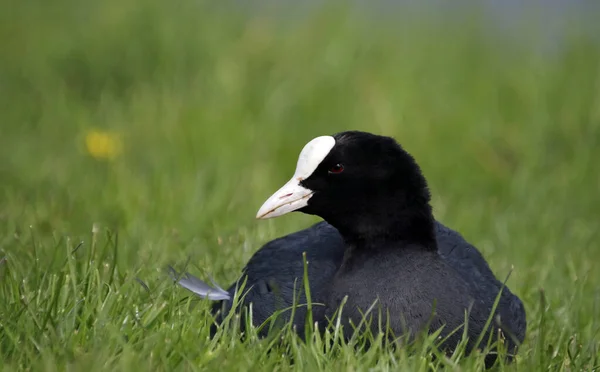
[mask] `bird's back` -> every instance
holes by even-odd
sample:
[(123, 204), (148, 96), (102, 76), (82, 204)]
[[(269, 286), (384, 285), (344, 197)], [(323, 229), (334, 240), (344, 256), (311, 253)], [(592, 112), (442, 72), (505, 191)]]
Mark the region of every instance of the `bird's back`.
[[(245, 303), (253, 303), (254, 324), (259, 325), (272, 315), (273, 310), (287, 308), (294, 303), (294, 292), (299, 296), (295, 303), (306, 303), (302, 281), (304, 270), (301, 253), (306, 252), (309, 263), (308, 268), (311, 293), (313, 302), (325, 302), (323, 292), (330, 284), (343, 259), (345, 244), (337, 230), (327, 222), (319, 222), (307, 228), (273, 240), (267, 243), (252, 256), (243, 270), (240, 280), (247, 278), (247, 286), (253, 287), (246, 294)], [(480, 252), (457, 232), (437, 221), (435, 226), (439, 255), (463, 280), (474, 297), (478, 299), (483, 307), (490, 311), (497, 295), (502, 287), (502, 283), (495, 276)], [(500, 316), (506, 332), (513, 332), (519, 343), (523, 341), (526, 329), (525, 308), (520, 300), (506, 286), (503, 290), (497, 312)], [(231, 301), (222, 301), (213, 305), (213, 313), (220, 309), (222, 314), (226, 314), (231, 306)], [(300, 327), (304, 325), (305, 307), (296, 308), (295, 323)], [(322, 319), (322, 307), (315, 305), (315, 318)], [(238, 282), (232, 284), (228, 291), (233, 296)], [(289, 320), (289, 310), (279, 318), (283, 321)], [(413, 309), (419, 307), (415, 302)], [(401, 265), (395, 268), (400, 271)], [(218, 316), (217, 323), (222, 319)]]
[[(473, 294), (484, 301), (487, 307), (491, 310), (498, 295), (502, 289), (496, 313), (498, 314), (505, 333), (512, 333), (518, 343), (522, 343), (525, 337), (527, 325), (525, 308), (519, 297), (513, 294), (508, 287), (498, 280), (481, 254), (474, 246), (464, 239), (462, 235), (438, 222), (436, 226), (436, 234), (440, 256), (467, 282)], [(506, 334), (509, 345), (509, 349), (515, 346), (511, 336)]]

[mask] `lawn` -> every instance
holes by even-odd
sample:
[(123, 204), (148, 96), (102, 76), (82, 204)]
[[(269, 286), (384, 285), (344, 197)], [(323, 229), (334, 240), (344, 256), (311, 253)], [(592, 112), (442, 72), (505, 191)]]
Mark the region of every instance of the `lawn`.
[(600, 271), (594, 268), (600, 260), (598, 222), (600, 215), (600, 48), (575, 25), (560, 48), (537, 48), (539, 39), (524, 27), (518, 39), (495, 34), (478, 15), (456, 15), (453, 22), (410, 14), (383, 17), (331, 7), (294, 16), (268, 10), (251, 13), (194, 1), (57, 1), (4, 0), (0, 12), (0, 363), (2, 370), (266, 370), (425, 370), (442, 366), (465, 371), (476, 370), (483, 358), (475, 356), (434, 359), (426, 349), (413, 353), (376, 346), (365, 352), (356, 352), (350, 344), (323, 351), (317, 340), (306, 344), (287, 333), (269, 354), (270, 341), (250, 337), (241, 342), (233, 330), (209, 340), (209, 305), (174, 285), (163, 270), (169, 263), (205, 278), (210, 274), (223, 286), (235, 280), (247, 259), (267, 241), (312, 224), (319, 219), (297, 213), (267, 221), (254, 220), (257, 209), (292, 174), (301, 146), (316, 136), (354, 128), (394, 137), (418, 160), (431, 186), (435, 218), (458, 231), (479, 248), (498, 277), (503, 279), (511, 272), (507, 285), (525, 301), (529, 330), (516, 362), (498, 369), (587, 371), (600, 366)]

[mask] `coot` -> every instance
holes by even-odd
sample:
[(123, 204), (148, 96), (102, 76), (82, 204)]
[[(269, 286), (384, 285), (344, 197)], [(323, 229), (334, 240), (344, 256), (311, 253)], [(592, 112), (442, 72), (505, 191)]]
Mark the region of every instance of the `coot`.
[[(258, 326), (277, 309), (287, 308), (292, 304), (294, 288), (298, 303), (304, 303), (302, 251), (307, 253), (310, 286), (313, 302), (325, 302), (328, 307), (314, 307), (314, 316), (319, 322), (336, 309), (343, 296), (349, 295), (344, 314), (346, 320), (360, 321), (360, 311), (369, 308), (375, 299), (393, 314), (390, 326), (397, 333), (421, 331), (429, 318), (435, 300), (436, 314), (431, 325), (433, 329), (444, 324), (447, 333), (464, 322), (464, 312), (470, 309), (469, 334), (473, 339), (481, 332), (498, 293), (502, 291), (496, 314), (496, 324), (506, 333), (509, 350), (516, 351), (516, 345), (523, 341), (526, 329), (525, 311), (522, 302), (496, 279), (480, 253), (457, 233), (433, 219), (426, 182), (416, 162), (393, 139), (361, 132), (345, 132), (332, 136), (319, 137), (307, 144), (300, 155), (294, 177), (262, 206), (257, 217), (271, 218), (295, 211), (318, 215), (326, 220), (311, 227), (269, 242), (250, 259), (243, 271), (242, 280), (247, 279), (244, 303), (253, 303), (253, 323)], [(226, 291), (217, 286), (211, 287), (187, 273), (178, 283), (203, 297), (224, 301), (215, 304), (212, 311), (226, 314), (229, 310), (237, 282)], [(295, 312), (294, 324), (303, 330), (305, 311), (301, 306)], [(448, 341), (455, 345), (462, 331)], [(289, 320), (289, 310), (279, 317), (284, 321)]]

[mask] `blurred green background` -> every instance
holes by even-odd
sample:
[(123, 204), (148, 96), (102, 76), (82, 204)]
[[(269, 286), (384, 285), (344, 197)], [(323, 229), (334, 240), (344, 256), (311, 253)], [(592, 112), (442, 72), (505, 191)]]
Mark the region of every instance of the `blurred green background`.
[[(253, 217), (264, 200), (292, 175), (301, 146), (316, 136), (355, 129), (393, 136), (419, 161), (432, 189), (435, 218), (460, 232), (480, 249), (499, 278), (504, 278), (514, 266), (508, 285), (525, 301), (530, 326), (521, 361), (527, 367), (592, 366), (598, 350), (599, 261), (598, 232), (600, 173), (600, 49), (594, 33), (583, 33), (575, 21), (558, 48), (538, 48), (543, 38), (525, 24), (510, 36), (492, 31), (476, 9), (447, 18), (442, 15), (404, 12), (396, 17), (379, 16), (332, 5), (295, 15), (277, 15), (277, 7), (250, 13), (235, 7), (198, 1), (4, 1), (0, 13), (0, 258), (5, 257), (0, 270), (2, 364), (7, 368), (36, 368), (34, 357), (42, 354), (47, 369), (54, 365), (100, 368), (117, 365), (126, 355), (147, 368), (202, 367), (200, 352), (173, 344), (159, 347), (151, 334), (164, 335), (164, 323), (178, 323), (170, 312), (161, 313), (162, 323), (147, 327), (127, 353), (110, 348), (114, 335), (100, 332), (91, 338), (68, 333), (59, 307), (46, 313), (58, 331), (37, 330), (19, 301), (20, 295), (39, 298), (30, 311), (42, 311), (55, 290), (63, 309), (75, 308), (79, 286), (62, 289), (47, 278), (68, 273), (67, 267), (51, 266), (53, 256), (66, 257), (65, 245), (84, 241), (83, 250), (90, 246), (94, 224), (100, 247), (118, 232), (118, 245), (105, 261), (98, 257), (98, 265), (116, 266), (109, 281), (99, 267), (97, 284), (130, 297), (112, 310), (146, 301), (142, 287), (132, 284), (137, 276), (155, 291), (183, 292), (165, 286), (164, 264), (190, 262), (190, 270), (201, 276), (205, 268), (224, 286), (235, 280), (247, 259), (265, 242), (314, 223), (318, 219), (296, 213), (277, 220), (257, 221)], [(206, 313), (187, 313), (188, 341), (202, 345)], [(241, 352), (238, 365), (217, 350), (213, 356), (224, 367), (251, 368), (252, 349)], [(272, 359), (266, 365), (290, 368), (284, 360)], [(116, 315), (101, 324), (120, 324), (124, 319)], [(172, 362), (175, 349), (189, 364)], [(540, 307), (539, 290), (544, 288), (548, 302)], [(582, 352), (573, 359), (568, 352), (580, 344)], [(166, 357), (148, 360), (151, 351)]]

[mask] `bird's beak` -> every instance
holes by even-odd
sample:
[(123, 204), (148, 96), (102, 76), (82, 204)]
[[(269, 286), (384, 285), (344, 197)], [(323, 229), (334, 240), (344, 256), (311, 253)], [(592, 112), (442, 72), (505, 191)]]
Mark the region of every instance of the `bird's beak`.
[(305, 207), (314, 192), (311, 190), (304, 187), (300, 184), (302, 178), (293, 177), (289, 181), (270, 197), (268, 198), (260, 208), (256, 216), (257, 219), (266, 219), (280, 216), (299, 209)]
[(335, 145), (335, 139), (330, 136), (321, 136), (315, 138), (305, 145), (300, 154), (297, 163), (296, 169), (292, 178), (266, 201), (264, 203), (259, 210), (256, 216), (257, 219), (264, 219), (277, 217), (302, 208), (306, 206), (314, 191), (302, 186), (301, 182), (309, 178)]

